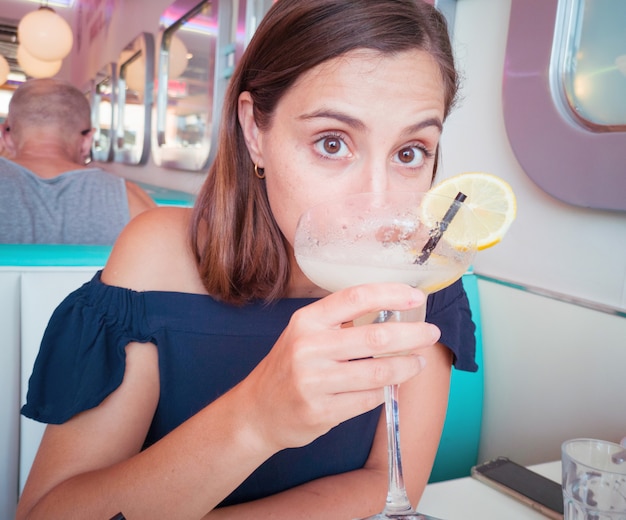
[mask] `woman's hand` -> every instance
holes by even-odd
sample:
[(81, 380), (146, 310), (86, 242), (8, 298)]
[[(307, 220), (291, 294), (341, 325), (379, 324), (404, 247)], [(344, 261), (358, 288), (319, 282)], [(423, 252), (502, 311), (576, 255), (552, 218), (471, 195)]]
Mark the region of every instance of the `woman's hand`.
[(385, 385), (402, 383), (418, 374), (423, 367), (424, 361), (419, 354), (420, 349), (434, 345), (440, 337), (439, 328), (423, 322), (407, 323), (385, 323), (346, 328), (344, 324), (364, 314), (387, 309), (408, 310), (425, 304), (425, 296), (418, 290), (402, 284), (369, 284), (342, 290), (297, 311), (271, 351), (240, 386), (239, 390), (246, 393), (246, 398), (240, 400), (248, 405), (251, 423), (258, 427), (261, 442), (277, 451), (285, 448), (305, 445), (342, 422), (374, 408), (383, 402), (383, 389)]

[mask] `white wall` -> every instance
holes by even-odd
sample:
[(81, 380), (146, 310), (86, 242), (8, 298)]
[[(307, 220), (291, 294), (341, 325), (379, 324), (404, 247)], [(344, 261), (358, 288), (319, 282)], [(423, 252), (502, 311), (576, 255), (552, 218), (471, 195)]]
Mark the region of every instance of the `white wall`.
[(624, 376), (626, 365), (626, 318), (592, 310), (479, 279), (479, 290), (482, 319), (485, 390), (479, 460), (489, 460), (502, 455), (526, 465), (560, 459), (560, 444), (566, 439), (578, 437), (600, 438), (617, 442), (626, 434), (626, 385)]

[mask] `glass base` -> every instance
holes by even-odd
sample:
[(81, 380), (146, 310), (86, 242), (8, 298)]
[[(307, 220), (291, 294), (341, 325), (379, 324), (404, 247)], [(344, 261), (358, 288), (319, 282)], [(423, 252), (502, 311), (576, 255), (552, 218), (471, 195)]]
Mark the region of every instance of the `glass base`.
[(442, 520), (435, 517), (430, 516), (422, 514), (415, 512), (402, 513), (396, 514), (389, 514), (384, 512), (362, 519), (363, 520)]

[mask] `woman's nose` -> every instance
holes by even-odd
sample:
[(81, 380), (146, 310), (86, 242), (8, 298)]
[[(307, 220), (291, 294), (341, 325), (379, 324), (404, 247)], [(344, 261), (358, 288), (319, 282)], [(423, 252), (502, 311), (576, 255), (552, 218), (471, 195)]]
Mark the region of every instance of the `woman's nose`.
[(363, 169), (360, 176), (362, 180), (362, 191), (373, 192), (382, 192), (389, 191), (390, 183), (390, 173), (387, 168), (387, 165), (380, 162), (373, 162), (364, 165)]

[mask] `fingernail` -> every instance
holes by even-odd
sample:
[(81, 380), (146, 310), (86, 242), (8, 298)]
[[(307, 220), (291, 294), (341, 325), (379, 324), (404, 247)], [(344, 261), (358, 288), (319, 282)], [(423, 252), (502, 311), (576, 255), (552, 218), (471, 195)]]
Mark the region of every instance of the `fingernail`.
[(412, 288), (412, 299), (411, 303), (415, 303), (422, 304), (425, 299), (425, 295), (421, 290), (414, 288)]
[(426, 359), (422, 356), (416, 356), (418, 362), (420, 367), (420, 371), (424, 369), (426, 365)]
[(438, 341), (441, 335), (441, 331), (440, 330), (437, 326), (430, 324), (429, 325), (429, 330), (432, 338), (434, 342)]

